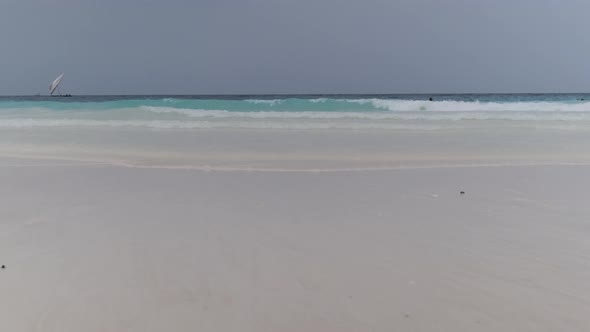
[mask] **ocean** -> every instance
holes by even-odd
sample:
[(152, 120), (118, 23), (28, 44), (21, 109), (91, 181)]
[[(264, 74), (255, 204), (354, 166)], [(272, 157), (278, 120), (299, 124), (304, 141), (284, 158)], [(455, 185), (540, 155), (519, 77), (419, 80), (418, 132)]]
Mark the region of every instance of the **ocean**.
[(137, 128), (194, 130), (212, 128), (291, 129), (419, 129), (430, 130), (491, 123), (550, 125), (574, 123), (585, 128), (586, 123), (590, 124), (590, 94), (436, 94), (432, 95), (258, 95), (196, 96), (76, 96), (67, 98), (40, 96), (0, 97), (0, 128), (77, 127), (132, 127)]

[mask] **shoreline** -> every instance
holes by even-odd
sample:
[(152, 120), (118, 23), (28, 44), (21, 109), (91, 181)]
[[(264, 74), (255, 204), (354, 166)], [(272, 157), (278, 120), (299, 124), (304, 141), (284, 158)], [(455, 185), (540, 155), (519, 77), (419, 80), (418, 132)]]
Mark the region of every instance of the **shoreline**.
[[(557, 167), (586, 167), (590, 166), (590, 161), (586, 163), (551, 162), (527, 163), (497, 163), (453, 164), (414, 165), (386, 166), (382, 167), (320, 168), (278, 168), (228, 167), (224, 167), (185, 165), (151, 165), (131, 164), (123, 162), (111, 161), (97, 161), (82, 159), (77, 159), (33, 156), (29, 157), (23, 156), (12, 156), (0, 155), (0, 168), (21, 167), (107, 167), (136, 169), (173, 170), (180, 170), (201, 172), (238, 173), (326, 173), (343, 173), (405, 171), (410, 170), (462, 169), (483, 168), (514, 168)], [(41, 163), (38, 161), (56, 161), (65, 163)], [(20, 160), (30, 161), (30, 163), (14, 163)], [(9, 162), (4, 165), (3, 162)]]

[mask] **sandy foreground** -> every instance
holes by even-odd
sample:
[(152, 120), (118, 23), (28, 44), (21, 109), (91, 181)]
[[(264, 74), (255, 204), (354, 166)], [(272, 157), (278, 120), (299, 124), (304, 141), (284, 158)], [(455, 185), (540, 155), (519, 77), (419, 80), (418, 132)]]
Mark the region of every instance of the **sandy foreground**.
[(335, 170), (317, 161), (307, 169), (261, 168), (254, 170), (149, 167), (63, 158), (7, 157), (6, 144), (0, 162), (0, 265), (0, 325), (2, 331), (471, 331), (585, 331), (590, 324), (590, 165), (453, 166), (411, 167), (387, 170)]

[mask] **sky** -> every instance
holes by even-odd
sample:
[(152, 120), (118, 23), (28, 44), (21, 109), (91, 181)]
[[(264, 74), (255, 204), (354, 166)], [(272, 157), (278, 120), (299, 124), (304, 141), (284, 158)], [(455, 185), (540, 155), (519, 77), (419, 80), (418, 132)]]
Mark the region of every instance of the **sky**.
[(0, 95), (46, 94), (49, 82), (65, 71), (61, 92), (79, 94), (198, 94), (400, 93), (586, 92), (590, 92), (590, 1), (564, 0), (228, 0), (0, 0)]

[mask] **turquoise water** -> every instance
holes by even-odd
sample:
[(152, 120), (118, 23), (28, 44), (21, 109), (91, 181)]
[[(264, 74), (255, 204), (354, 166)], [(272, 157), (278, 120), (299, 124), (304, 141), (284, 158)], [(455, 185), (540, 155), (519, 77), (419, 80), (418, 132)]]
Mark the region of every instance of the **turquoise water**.
[(311, 95), (289, 96), (75, 96), (70, 98), (50, 97), (0, 97), (0, 127), (19, 128), (40, 127), (81, 126), (140, 127), (174, 129), (191, 129), (224, 127), (251, 128), (311, 128), (401, 128), (424, 124), (434, 125), (447, 122), (499, 120), (508, 121), (570, 121), (581, 122), (590, 121), (590, 95), (584, 94), (484, 94), (480, 95)]

